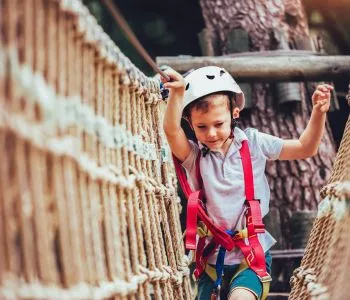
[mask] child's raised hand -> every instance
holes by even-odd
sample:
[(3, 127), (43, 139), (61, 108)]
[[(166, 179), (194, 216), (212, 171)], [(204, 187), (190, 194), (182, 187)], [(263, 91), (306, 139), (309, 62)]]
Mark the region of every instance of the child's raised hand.
[(330, 105), (330, 101), (331, 91), (333, 90), (333, 86), (326, 84), (320, 84), (322, 85), (318, 85), (315, 91), (312, 96), (312, 98), (313, 108), (319, 112), (324, 113), (326, 113), (329, 109)]
[(185, 83), (184, 79), (181, 74), (172, 69), (168, 69), (164, 71), (169, 77), (171, 81), (166, 81), (165, 78), (161, 77), (161, 80), (164, 84), (164, 88), (169, 89), (170, 91), (170, 97), (178, 96), (182, 98), (185, 90)]

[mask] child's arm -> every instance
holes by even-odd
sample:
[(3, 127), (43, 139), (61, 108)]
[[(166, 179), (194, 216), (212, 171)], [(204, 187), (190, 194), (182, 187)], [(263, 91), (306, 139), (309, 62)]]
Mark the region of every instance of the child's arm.
[(333, 88), (332, 86), (325, 84), (318, 86), (312, 96), (313, 109), (311, 115), (310, 119), (304, 131), (298, 140), (285, 140), (283, 146), (282, 150), (278, 159), (283, 160), (287, 160), (302, 159), (316, 155), (321, 140), (324, 133), (326, 117), (326, 113), (329, 109), (330, 105), (330, 93)]
[(170, 90), (169, 93), (169, 97), (164, 117), (163, 124), (163, 128), (166, 135), (167, 139), (172, 152), (179, 160), (183, 162), (187, 158), (191, 151), (191, 147), (183, 130), (181, 126), (181, 119), (182, 115), (183, 101), (185, 89), (185, 85), (183, 77), (178, 73), (173, 70), (166, 70), (165, 72), (170, 76), (171, 82), (164, 83), (164, 87)]

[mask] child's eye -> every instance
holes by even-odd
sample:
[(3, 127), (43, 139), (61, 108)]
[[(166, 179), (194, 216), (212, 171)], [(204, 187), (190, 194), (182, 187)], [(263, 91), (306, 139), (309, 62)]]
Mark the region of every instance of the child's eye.
[(223, 122), (219, 123), (218, 123), (214, 126), (218, 127), (221, 127), (223, 124)]
[(205, 129), (207, 127), (203, 125), (198, 125), (200, 126), (196, 126), (200, 129)]

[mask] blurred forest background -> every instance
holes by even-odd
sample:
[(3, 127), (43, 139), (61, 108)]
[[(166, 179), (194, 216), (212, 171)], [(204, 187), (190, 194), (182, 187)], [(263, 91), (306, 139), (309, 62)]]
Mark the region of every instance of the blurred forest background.
[[(168, 56), (187, 55), (202, 56), (198, 35), (205, 26), (199, 0), (178, 0), (174, 1), (166, 0), (154, 0), (150, 1), (134, 0), (114, 1), (120, 10), (137, 37), (145, 48), (154, 59), (158, 56)], [(350, 0), (302, 0), (307, 15), (311, 36), (315, 39), (320, 41), (326, 53), (332, 55), (340, 54), (345, 55), (350, 55)], [(123, 51), (140, 70), (150, 76), (154, 74), (152, 70), (125, 37), (107, 10), (99, 0), (83, 0), (84, 3), (95, 16), (99, 23), (115, 42), (118, 47)], [(335, 83), (340, 106), (340, 110), (329, 113), (329, 119), (337, 148), (342, 136), (348, 113), (345, 97), (348, 90), (349, 77)]]

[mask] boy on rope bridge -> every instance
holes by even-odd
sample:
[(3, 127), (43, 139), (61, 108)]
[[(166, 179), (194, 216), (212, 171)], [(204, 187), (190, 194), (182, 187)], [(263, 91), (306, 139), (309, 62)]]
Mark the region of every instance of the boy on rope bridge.
[[(196, 249), (196, 267), (194, 274), (198, 280), (198, 299), (219, 299), (221, 287), (224, 282), (227, 286), (227, 299), (263, 299), (267, 296), (270, 280), (271, 256), (268, 251), (276, 241), (264, 228), (261, 218), (268, 213), (270, 193), (268, 184), (264, 173), (266, 161), (275, 159), (286, 160), (302, 159), (316, 155), (325, 127), (326, 114), (330, 105), (330, 92), (334, 87), (324, 84), (318, 86), (312, 97), (313, 109), (308, 125), (298, 140), (286, 140), (260, 132), (252, 128), (241, 130), (236, 126), (240, 111), (244, 108), (245, 98), (239, 86), (225, 69), (214, 66), (198, 68), (184, 78), (178, 73), (171, 69), (165, 71), (172, 81), (166, 82), (163, 78), (164, 88), (169, 89), (169, 97), (163, 125), (166, 136), (174, 157), (174, 161), (179, 181), (188, 200), (187, 208), (186, 249)], [(181, 126), (181, 118), (187, 121), (195, 136), (195, 140), (188, 140)]]

